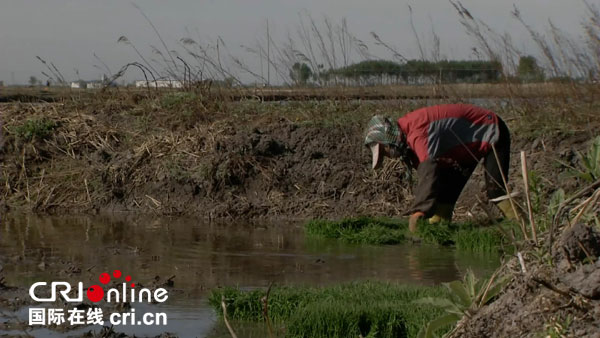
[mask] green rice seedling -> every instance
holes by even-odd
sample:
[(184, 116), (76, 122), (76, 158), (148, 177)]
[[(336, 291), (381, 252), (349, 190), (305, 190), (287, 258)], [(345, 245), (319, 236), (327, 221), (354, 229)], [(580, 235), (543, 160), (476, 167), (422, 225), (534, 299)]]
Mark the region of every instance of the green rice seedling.
[[(419, 224), (417, 232), (418, 236), (428, 243), (447, 246), (454, 245), (458, 250), (481, 252), (492, 252), (498, 250), (504, 243), (504, 237), (497, 228), (480, 226), (472, 223), (450, 223), (430, 224), (424, 221)], [(504, 222), (501, 226), (508, 228), (512, 227), (512, 223), (508, 222)]]
[(378, 224), (370, 223), (358, 232), (343, 234), (343, 237), (346, 242), (361, 244), (399, 244), (405, 240), (405, 229), (394, 229)]
[[(209, 298), (209, 304), (218, 310), (221, 306), (221, 296), (224, 296), (227, 307), (228, 317), (233, 320), (254, 321), (263, 321), (265, 320), (261, 298), (265, 296), (265, 292), (261, 290), (244, 291), (236, 288), (225, 288), (223, 289), (214, 290)], [(315, 299), (314, 293), (304, 288), (280, 287), (274, 287), (269, 296), (269, 319), (276, 323), (280, 323), (291, 316), (298, 307)]]
[(308, 235), (341, 240), (348, 243), (365, 244), (397, 244), (404, 241), (407, 227), (406, 222), (380, 218), (360, 217), (356, 218), (348, 218), (341, 221), (313, 220), (308, 222), (305, 227), (306, 231)]
[(417, 229), (417, 235), (426, 242), (435, 244), (444, 245), (450, 245), (454, 244), (453, 234), (457, 231), (457, 225), (452, 223), (447, 222), (443, 222), (438, 224), (430, 224), (425, 220), (419, 222), (419, 225)]
[[(381, 218), (360, 217), (345, 219), (341, 221), (313, 220), (308, 222), (305, 226), (306, 232), (310, 236), (333, 239), (338, 239), (347, 243), (380, 245), (385, 244), (399, 244), (404, 242), (413, 235), (408, 232), (406, 221)], [(471, 223), (459, 224), (452, 223), (430, 224), (425, 221), (421, 221), (416, 234), (420, 239), (427, 243), (446, 246), (455, 245), (458, 250), (485, 252), (491, 252), (499, 249), (505, 242), (502, 234), (497, 228), (481, 227)], [(505, 222), (501, 226), (510, 229), (513, 223)]]
[[(453, 233), (452, 238), (457, 249), (466, 251), (481, 252), (492, 252), (497, 250), (505, 244), (506, 240), (497, 228), (493, 227), (483, 227), (470, 223), (460, 224), (457, 230)], [(499, 226), (507, 228), (513, 225), (508, 222), (505, 222)]]
[[(272, 287), (268, 300), (268, 315), (270, 320), (278, 326), (286, 326), (286, 337), (348, 337), (361, 335), (365, 337), (414, 337), (424, 324), (442, 314), (442, 310), (426, 304), (413, 304), (415, 300), (425, 297), (447, 297), (448, 293), (443, 287), (408, 286), (381, 282), (354, 282), (323, 288), (299, 287)], [(220, 313), (220, 301), (223, 294), (227, 305), (228, 318), (247, 321), (265, 321), (262, 300), (267, 292), (262, 290), (246, 291), (230, 288), (214, 290), (209, 299), (211, 305)]]
[(356, 337), (360, 336), (367, 337), (408, 337), (405, 321), (403, 317), (405, 311), (395, 302), (389, 300), (366, 307), (360, 303), (343, 301), (334, 303), (327, 301), (318, 301), (302, 308), (290, 318), (290, 322), (287, 326), (288, 332), (288, 337), (316, 337)]

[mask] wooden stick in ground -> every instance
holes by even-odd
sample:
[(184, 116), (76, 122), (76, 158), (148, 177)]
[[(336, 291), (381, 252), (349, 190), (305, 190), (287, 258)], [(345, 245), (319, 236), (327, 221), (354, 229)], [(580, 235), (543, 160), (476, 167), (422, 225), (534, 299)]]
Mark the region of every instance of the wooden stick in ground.
[(532, 234), (534, 241), (535, 245), (538, 244), (536, 228), (536, 225), (534, 220), (531, 202), (530, 194), (529, 190), (528, 173), (527, 168), (526, 155), (524, 151), (520, 151), (522, 172), (524, 184), (526, 198), (529, 218)]
[(227, 317), (227, 312), (226, 307), (225, 300), (224, 296), (222, 296), (221, 303), (223, 314), (224, 321), (229, 332), (232, 338), (237, 338), (237, 336), (233, 329), (229, 323)]
[(502, 169), (502, 165), (500, 161), (496, 150), (494, 144), (491, 144), (492, 148), (495, 158), (500, 170), (499, 170), (501, 175), (504, 186), (512, 208), (515, 215), (520, 224), (522, 232), (524, 236), (525, 240), (529, 240), (522, 217), (518, 216), (520, 215), (517, 209), (508, 187), (507, 180)]

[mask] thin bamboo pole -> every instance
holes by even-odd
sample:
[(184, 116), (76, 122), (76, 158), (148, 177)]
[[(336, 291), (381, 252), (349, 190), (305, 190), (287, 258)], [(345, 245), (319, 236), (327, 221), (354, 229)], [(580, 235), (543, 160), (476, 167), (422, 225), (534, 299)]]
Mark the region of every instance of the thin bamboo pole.
[(521, 159), (521, 165), (524, 185), (527, 204), (529, 220), (531, 228), (533, 239), (536, 246), (538, 243), (536, 225), (534, 220), (529, 188), (529, 183), (527, 165), (526, 159), (526, 155), (524, 151), (520, 151)]

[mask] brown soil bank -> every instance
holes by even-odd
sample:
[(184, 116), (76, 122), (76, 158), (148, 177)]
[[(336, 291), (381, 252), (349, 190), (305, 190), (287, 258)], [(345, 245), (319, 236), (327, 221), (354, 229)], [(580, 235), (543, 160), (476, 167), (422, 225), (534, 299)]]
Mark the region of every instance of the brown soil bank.
[[(399, 215), (410, 202), (410, 178), (399, 163), (389, 162), (382, 171), (375, 173), (369, 169), (369, 152), (362, 144), (364, 125), (373, 113), (398, 116), (415, 108), (440, 101), (397, 101), (365, 102), (346, 100), (338, 101), (261, 103), (256, 101), (234, 102), (193, 93), (133, 94), (115, 92), (101, 94), (91, 99), (42, 104), (16, 103), (1, 106), (3, 139), (0, 179), (0, 203), (4, 208), (42, 212), (66, 212), (130, 211), (174, 215), (185, 214), (211, 218), (304, 217), (342, 217), (360, 214)], [(532, 168), (547, 182), (557, 183), (566, 165), (578, 166), (575, 151), (586, 148), (600, 121), (597, 105), (583, 100), (552, 102), (527, 99), (481, 102), (505, 118), (513, 133), (513, 151), (527, 150)], [(475, 194), (464, 194), (456, 214), (483, 213), (474, 206)], [(522, 186), (517, 168), (517, 156), (513, 156), (513, 185)], [(473, 192), (480, 192), (481, 179), (474, 179), (466, 188)]]
[(553, 246), (550, 259), (541, 260), (532, 255), (525, 259), (526, 272), (523, 273), (519, 263), (513, 260), (512, 268), (514, 276), (513, 281), (504, 290), (503, 294), (495, 301), (482, 309), (472, 317), (462, 320), (452, 337), (600, 337), (600, 232), (596, 228), (579, 223), (565, 229), (561, 237)]

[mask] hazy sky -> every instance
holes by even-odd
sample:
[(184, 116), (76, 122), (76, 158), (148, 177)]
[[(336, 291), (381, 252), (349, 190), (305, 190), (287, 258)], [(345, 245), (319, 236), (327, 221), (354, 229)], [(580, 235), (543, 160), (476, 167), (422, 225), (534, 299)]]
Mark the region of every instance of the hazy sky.
[[(384, 40), (397, 48), (401, 53), (414, 58), (419, 56), (409, 21), (408, 4), (412, 5), (414, 23), (424, 43), (431, 42), (432, 26), (440, 37), (442, 55), (448, 58), (473, 58), (470, 49), (474, 44), (459, 23), (459, 17), (448, 0), (296, 0), (136, 0), (135, 2), (152, 21), (171, 49), (176, 49), (181, 38), (188, 37), (204, 41), (215, 41), (219, 36), (223, 39), (231, 52), (254, 67), (259, 67), (255, 57), (242, 49), (240, 45), (252, 46), (265, 37), (267, 18), (274, 41), (283, 41), (288, 31), (293, 34), (297, 31), (301, 13), (309, 13), (318, 21), (325, 15), (337, 24), (344, 17), (352, 34), (367, 43), (371, 52), (381, 58), (391, 58), (390, 54), (375, 45), (369, 32), (374, 31)], [(43, 80), (44, 66), (36, 59), (36, 55), (53, 62), (69, 81), (77, 79), (76, 69), (84, 80), (98, 79), (102, 73), (96, 66), (102, 67), (94, 53), (114, 72), (126, 63), (139, 60), (132, 48), (116, 40), (125, 35), (149, 58), (153, 57), (149, 45), (160, 46), (157, 36), (133, 3), (126, 0), (0, 0), (0, 80), (6, 84), (27, 82), (31, 75)], [(581, 22), (585, 13), (585, 6), (581, 0), (523, 0), (519, 1), (489, 0), (462, 0), (463, 5), (497, 31), (510, 33), (515, 44), (520, 48), (534, 52), (535, 47), (518, 22), (511, 17), (510, 12), (515, 2), (528, 23), (544, 31), (549, 18), (562, 29), (576, 36), (582, 35)], [(140, 78), (142, 74), (132, 71), (127, 74), (126, 80)], [(600, 7), (600, 0), (587, 0), (592, 4)]]

